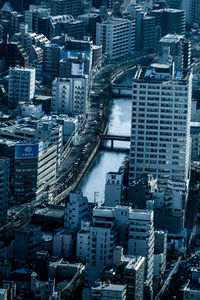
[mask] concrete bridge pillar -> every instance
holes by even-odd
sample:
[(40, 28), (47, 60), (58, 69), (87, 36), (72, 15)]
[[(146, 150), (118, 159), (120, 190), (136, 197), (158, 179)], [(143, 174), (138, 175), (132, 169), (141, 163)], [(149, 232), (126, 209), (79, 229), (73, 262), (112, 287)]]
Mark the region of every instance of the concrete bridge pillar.
[(114, 140), (112, 138), (111, 140), (111, 150), (113, 150), (114, 144)]

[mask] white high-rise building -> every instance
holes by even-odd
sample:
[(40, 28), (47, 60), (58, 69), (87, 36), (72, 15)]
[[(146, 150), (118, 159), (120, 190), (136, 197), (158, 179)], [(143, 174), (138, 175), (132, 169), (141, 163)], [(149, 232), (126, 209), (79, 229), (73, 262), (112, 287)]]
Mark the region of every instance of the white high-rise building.
[(190, 156), (190, 129), (191, 107), (192, 73), (188, 73), (174, 72), (174, 64), (162, 64), (154, 63), (147, 69), (139, 69), (136, 73), (133, 83), (132, 119), (129, 178), (130, 182), (135, 178), (148, 171), (158, 178), (158, 186), (164, 186), (169, 178), (176, 180), (181, 180), (187, 182), (189, 170)]
[(9, 192), (9, 185), (10, 167), (10, 159), (1, 157), (0, 160), (0, 195), (1, 193), (0, 202), (0, 224), (3, 224), (7, 219), (8, 200)]
[(34, 96), (35, 90), (35, 68), (12, 67), (11, 68), (10, 66), (9, 73), (8, 94), (8, 106), (11, 108), (16, 108), (19, 102), (19, 101), (24, 102), (30, 101)]
[(86, 105), (88, 96), (88, 78), (87, 74), (82, 76), (77, 76), (69, 78), (57, 78), (53, 81), (52, 94), (52, 110), (57, 113), (72, 114), (72, 115), (85, 113), (86, 109)]
[(113, 60), (117, 59), (126, 55), (129, 53), (134, 52), (135, 48), (135, 20), (131, 20), (119, 18), (113, 18), (100, 23), (97, 23), (96, 28), (96, 45), (102, 45), (102, 51), (106, 54), (108, 59)]
[(149, 295), (153, 295), (153, 274), (154, 252), (154, 230), (153, 211), (143, 210), (131, 210), (129, 213), (129, 225), (128, 248), (128, 254), (144, 256), (145, 258), (145, 283), (146, 291)]

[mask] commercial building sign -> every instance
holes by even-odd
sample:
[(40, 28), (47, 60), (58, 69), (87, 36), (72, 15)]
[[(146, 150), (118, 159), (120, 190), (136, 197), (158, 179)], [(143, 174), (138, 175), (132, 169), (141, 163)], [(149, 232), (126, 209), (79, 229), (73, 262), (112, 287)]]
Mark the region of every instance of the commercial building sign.
[(180, 191), (185, 191), (186, 189), (186, 183), (182, 181), (174, 181), (169, 179), (167, 183), (167, 187), (170, 189)]
[(113, 173), (109, 173), (107, 174), (106, 175), (106, 184), (115, 185), (121, 185), (122, 183), (122, 176), (121, 174)]
[(41, 143), (33, 144), (16, 144), (15, 149), (15, 158), (20, 159), (37, 158), (42, 154), (43, 146), (43, 142), (39, 142)]

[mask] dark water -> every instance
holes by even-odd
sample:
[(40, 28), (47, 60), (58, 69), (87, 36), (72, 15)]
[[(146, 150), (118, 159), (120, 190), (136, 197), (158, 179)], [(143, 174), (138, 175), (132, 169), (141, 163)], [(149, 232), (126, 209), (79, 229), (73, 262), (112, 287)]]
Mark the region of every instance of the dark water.
[[(96, 201), (100, 203), (104, 201), (104, 196), (106, 173), (113, 171), (118, 171), (119, 168), (127, 155), (126, 153), (120, 152), (113, 152), (104, 150), (99, 152), (97, 157), (95, 161), (89, 171), (84, 178), (82, 182), (79, 187), (79, 190), (83, 192), (84, 195), (88, 197), (89, 202), (93, 202)], [(111, 108), (110, 121), (108, 132), (109, 134), (124, 135), (130, 135), (131, 121), (131, 99), (127, 98), (122, 98), (118, 99), (113, 99), (111, 104)], [(134, 69), (127, 72), (116, 81), (116, 83), (127, 84), (132, 84), (132, 79), (135, 73), (135, 69)], [(129, 148), (130, 145), (129, 142), (118, 142), (114, 141), (114, 147), (121, 148)]]
[[(88, 197), (89, 202), (95, 202), (93, 201), (103, 202), (104, 196), (106, 173), (113, 171), (118, 171), (127, 154), (125, 153), (103, 150), (98, 153), (98, 155), (96, 159), (89, 171), (84, 178), (82, 182), (79, 187), (79, 190), (83, 192), (84, 195)], [(120, 135), (130, 135), (131, 113), (131, 99), (113, 99), (112, 101), (110, 123), (108, 133)], [(129, 142), (114, 142), (114, 147), (121, 148), (129, 148)]]

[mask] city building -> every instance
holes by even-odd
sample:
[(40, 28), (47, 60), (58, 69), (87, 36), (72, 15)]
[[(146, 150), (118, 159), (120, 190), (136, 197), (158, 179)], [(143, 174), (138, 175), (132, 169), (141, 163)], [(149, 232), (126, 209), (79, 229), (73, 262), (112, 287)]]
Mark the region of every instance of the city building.
[(54, 256), (59, 258), (72, 256), (74, 243), (74, 238), (71, 233), (70, 234), (68, 230), (64, 230), (62, 229), (58, 231), (57, 231), (55, 235), (53, 237), (53, 247), (52, 251), (53, 255)]
[(96, 24), (96, 45), (102, 45), (102, 50), (103, 54), (107, 56), (107, 59), (111, 60), (115, 60), (134, 52), (135, 48), (135, 20), (129, 20), (117, 18), (113, 18)]
[(7, 158), (0, 157), (0, 196), (1, 194), (0, 201), (0, 224), (2, 224), (6, 222), (7, 218), (8, 200), (9, 198), (9, 186), (10, 168), (10, 160), (11, 159)]
[(191, 270), (190, 270), (192, 274), (191, 279), (189, 279), (185, 285), (181, 288), (181, 290), (183, 293), (183, 299), (186, 300), (198, 300), (200, 296), (200, 289), (199, 280), (200, 272), (199, 267), (193, 267), (195, 268), (191, 268)]
[(186, 40), (184, 36), (182, 35), (172, 34), (168, 34), (162, 38), (159, 43), (159, 47), (160, 53), (161, 55), (163, 52), (163, 48), (167, 46), (167, 47), (171, 48), (169, 52), (172, 57), (172, 61), (174, 62), (175, 66), (175, 71), (181, 71), (186, 70), (189, 68), (191, 59), (191, 45), (190, 41)]
[(86, 111), (86, 106), (88, 95), (88, 79), (87, 75), (81, 75), (83, 76), (78, 75), (80, 76), (75, 76), (68, 78), (57, 78), (53, 81), (52, 92), (52, 111), (56, 113), (61, 113), (73, 115), (85, 113)]
[(154, 178), (151, 174), (145, 173), (135, 180), (134, 180), (127, 186), (128, 192), (127, 199), (125, 199), (124, 204), (128, 204), (132, 206), (133, 208), (142, 209), (146, 209), (146, 201), (150, 199), (152, 199), (153, 191), (154, 193), (157, 189), (157, 178)]
[(141, 256), (123, 255), (123, 249), (121, 246), (117, 246), (114, 250), (113, 257), (113, 265), (105, 268), (100, 275), (100, 279), (105, 282), (110, 282), (116, 284), (126, 284), (127, 288), (126, 299), (129, 300), (133, 299), (138, 300), (143, 300), (144, 292), (144, 272), (145, 258)]
[(158, 178), (158, 187), (166, 185), (168, 179), (180, 180), (188, 182), (189, 174), (190, 150), (190, 134), (191, 102), (192, 78), (192, 73), (186, 73), (174, 72), (173, 66), (169, 63), (162, 64), (154, 63), (148, 68), (143, 68), (138, 70), (133, 80), (132, 124), (130, 153), (129, 178), (130, 182), (145, 172), (149, 172)]
[(117, 237), (117, 228), (115, 219), (112, 210), (106, 210), (106, 207), (104, 210), (96, 209), (93, 210), (93, 219), (92, 224), (89, 229), (89, 250), (88, 254), (86, 267), (87, 275), (87, 281), (89, 286), (92, 286), (97, 279), (103, 269), (108, 265), (112, 265), (113, 259), (113, 251), (116, 245)]
[(82, 221), (81, 225), (81, 229), (77, 234), (76, 251), (76, 257), (79, 261), (84, 262), (86, 262), (87, 256), (89, 252), (89, 234), (90, 230), (89, 227), (91, 223), (91, 222), (86, 221)]
[(191, 142), (191, 160), (194, 161), (199, 161), (200, 157), (200, 122), (191, 122), (190, 133), (192, 141)]
[[(154, 221), (156, 229), (166, 230), (170, 233), (177, 233), (181, 232), (184, 228), (185, 215), (185, 211), (187, 202), (187, 195), (186, 186), (184, 182), (178, 182), (169, 180), (168, 185), (169, 187), (164, 190), (161, 190), (153, 193), (153, 197), (149, 202), (154, 201)], [(173, 188), (168, 188), (171, 186)]]
[(160, 29), (160, 38), (170, 33), (171, 34), (185, 35), (185, 29), (186, 23), (185, 16), (185, 12), (186, 11), (177, 9), (169, 8), (165, 8), (163, 9), (159, 9), (151, 10), (149, 14), (155, 17), (156, 28), (158, 26)]
[(50, 0), (52, 1), (48, 1), (51, 9), (51, 13), (53, 16), (62, 15), (72, 15), (75, 17), (76, 17), (82, 14), (83, 10), (83, 4), (81, 0), (72, 0), (74, 1), (68, 0)]
[(96, 285), (91, 288), (91, 300), (98, 300), (96, 299), (103, 300), (112, 299), (119, 300), (123, 300), (127, 299), (126, 296), (126, 285), (113, 284), (109, 283), (99, 283), (99, 285)]
[(154, 253), (154, 266), (153, 270), (154, 280), (154, 291), (158, 292), (159, 289), (162, 285), (163, 279), (164, 281), (164, 276), (166, 268), (167, 250), (167, 232), (161, 231), (154, 231), (155, 242), (154, 245), (155, 246)]
[(152, 299), (153, 293), (153, 274), (154, 252), (154, 228), (153, 211), (141, 210), (131, 210), (129, 213), (129, 222), (128, 245), (128, 254), (144, 256), (145, 258), (145, 274), (144, 293)]
[(15, 261), (21, 262), (25, 262), (30, 261), (34, 258), (35, 253), (40, 249), (42, 240), (41, 237), (41, 228), (38, 226), (33, 225), (29, 224), (29, 225), (22, 229), (19, 229), (15, 230), (14, 241), (14, 253)]
[(21, 102), (20, 104), (19, 102), (20, 114), (22, 118), (31, 117), (35, 119), (40, 119), (44, 114), (44, 113), (42, 109), (42, 104), (35, 105), (32, 103)]
[(82, 193), (72, 192), (71, 192), (69, 196), (69, 199), (66, 200), (65, 207), (65, 221), (64, 225), (66, 229), (73, 232), (73, 231), (77, 231), (81, 229), (81, 222), (88, 218), (88, 201), (87, 197), (84, 197)]
[(53, 121), (41, 120), (36, 120), (30, 123), (29, 121), (27, 122), (22, 120), (22, 121), (23, 122), (12, 125), (5, 127), (1, 127), (0, 130), (0, 136), (6, 140), (13, 141), (13, 142), (20, 141), (31, 141), (37, 139), (37, 140), (41, 140), (50, 144), (56, 145), (57, 151), (57, 161), (59, 165), (60, 161), (61, 154), (63, 150), (63, 129), (62, 125), (56, 123), (52, 120)]
[(55, 180), (56, 173), (57, 153), (57, 149), (56, 145), (48, 146), (48, 143), (42, 141), (38, 142), (33, 140), (32, 142), (20, 142), (16, 144), (15, 149), (15, 183), (14, 181), (15, 189), (15, 194), (18, 199), (26, 198), (27, 200), (34, 197), (38, 194), (49, 184)]
[(122, 195), (123, 179), (123, 175), (119, 173), (115, 172), (110, 172), (106, 174), (105, 194), (105, 198), (104, 202), (105, 206), (109, 206), (113, 207), (120, 204), (121, 203)]
[(90, 230), (89, 237), (89, 250), (87, 266), (88, 283), (93, 285), (95, 278), (96, 280), (104, 268), (113, 264), (113, 258), (114, 248), (118, 245), (117, 242), (122, 246), (129, 255), (137, 255), (145, 257), (145, 273), (144, 292), (147, 297), (152, 297), (153, 289), (153, 270), (154, 248), (154, 227), (153, 210), (145, 210), (133, 209), (128, 206), (119, 206), (113, 207), (101, 206), (101, 207), (93, 209), (93, 222), (89, 229)]
[(10, 171), (9, 182), (9, 188), (12, 195), (13, 190), (12, 187), (14, 180), (14, 172), (15, 166), (14, 168), (15, 160), (15, 149), (16, 141), (12, 141), (5, 139), (0, 138), (0, 157), (8, 158), (10, 162), (9, 173)]
[(35, 90), (35, 69), (33, 68), (10, 67), (9, 72), (8, 96), (8, 106), (11, 108), (16, 108), (19, 102), (22, 101), (27, 102), (31, 100), (34, 96)]
[(54, 44), (50, 43), (50, 45), (46, 45), (44, 48), (44, 53), (43, 74), (44, 81), (50, 84), (54, 79), (56, 77), (59, 75), (59, 62), (60, 58), (61, 46), (58, 44)]
[(75, 71), (76, 75), (77, 73), (80, 75), (89, 75), (90, 71), (90, 63), (89, 58), (84, 55), (84, 53), (80, 53), (82, 54), (78, 54), (78, 56), (70, 56), (65, 59), (60, 60), (59, 63), (59, 77), (63, 78), (67, 78), (72, 76)]
[(76, 38), (74, 39), (79, 39), (83, 38), (84, 34), (84, 25), (83, 21), (76, 19), (71, 15), (67, 15), (62, 13), (61, 15), (53, 16), (51, 16), (48, 23), (49, 25), (49, 33), (47, 37), (50, 40), (55, 37), (61, 35), (62, 33), (67, 34), (71, 37)]
[(95, 42), (96, 36), (96, 24), (101, 21), (101, 17), (99, 13), (90, 13), (91, 12), (81, 15), (78, 16), (78, 19), (82, 20), (84, 23), (85, 30), (85, 34), (90, 36), (93, 42)]

